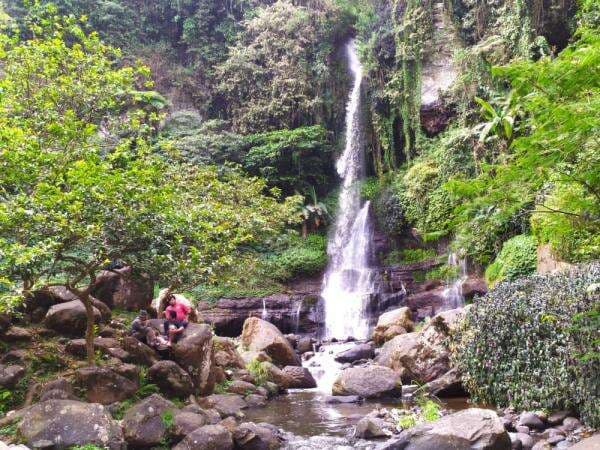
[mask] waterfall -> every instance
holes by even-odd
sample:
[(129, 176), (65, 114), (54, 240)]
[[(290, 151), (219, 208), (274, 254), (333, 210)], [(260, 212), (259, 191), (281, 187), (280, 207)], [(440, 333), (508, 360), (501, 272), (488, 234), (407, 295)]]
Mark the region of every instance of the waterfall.
[(371, 240), (372, 232), (369, 214), (369, 202), (361, 205), (359, 181), (364, 177), (364, 145), (361, 126), (361, 94), (362, 68), (356, 52), (355, 43), (351, 41), (346, 48), (349, 65), (353, 78), (353, 85), (349, 96), (346, 111), (345, 149), (335, 165), (342, 181), (339, 197), (338, 213), (333, 231), (328, 244), (329, 264), (324, 278), (322, 294), (324, 301), (325, 323), (325, 338), (345, 338), (351, 336), (360, 339), (366, 338), (369, 330), (366, 308), (369, 298), (374, 292), (375, 271), (371, 267), (372, 255)]
[(262, 300), (262, 309), (261, 316), (262, 320), (268, 320), (268, 314), (266, 306), (266, 302), (264, 298)]
[(464, 300), (462, 288), (463, 284), (468, 278), (467, 274), (466, 259), (458, 257), (456, 253), (450, 252), (448, 256), (448, 265), (457, 268), (457, 275), (452, 279), (448, 280), (448, 285), (443, 293), (444, 299), (444, 309), (454, 309), (464, 305)]

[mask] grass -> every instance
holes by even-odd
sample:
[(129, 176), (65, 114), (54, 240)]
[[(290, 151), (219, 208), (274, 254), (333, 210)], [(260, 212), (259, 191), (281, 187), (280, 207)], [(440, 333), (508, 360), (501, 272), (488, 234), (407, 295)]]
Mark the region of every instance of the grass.
[(222, 394), (226, 393), (228, 389), (232, 382), (231, 381), (226, 379), (215, 385), (214, 392), (217, 394)]
[(410, 264), (425, 261), (436, 257), (435, 251), (431, 249), (423, 249), (418, 248), (414, 249), (410, 249), (394, 250), (389, 253), (385, 259), (385, 265), (406, 264)]
[(256, 359), (254, 359), (249, 363), (247, 364), (246, 369), (253, 375), (256, 385), (260, 386), (265, 384), (268, 380), (268, 372), (264, 364)]

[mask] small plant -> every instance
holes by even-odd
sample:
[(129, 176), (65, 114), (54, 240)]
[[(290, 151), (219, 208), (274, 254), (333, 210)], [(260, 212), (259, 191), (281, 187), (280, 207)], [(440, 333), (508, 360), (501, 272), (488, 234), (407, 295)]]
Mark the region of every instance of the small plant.
[(227, 392), (229, 387), (230, 386), (232, 382), (231, 381), (226, 379), (215, 385), (214, 392), (218, 394), (222, 394)]
[(434, 250), (428, 249), (418, 249), (411, 249), (395, 250), (390, 252), (385, 261), (386, 265), (401, 264), (408, 264), (415, 263), (427, 260), (435, 257), (436, 255)]
[(417, 423), (417, 418), (416, 414), (407, 414), (409, 415), (404, 415), (399, 418), (397, 423), (398, 427), (402, 429), (406, 429), (414, 427)]
[(440, 404), (433, 400), (425, 397), (421, 397), (417, 399), (417, 403), (420, 409), (420, 414), (424, 421), (429, 422), (435, 421), (441, 417), (441, 408)]
[(161, 414), (161, 421), (163, 425), (166, 429), (170, 429), (174, 424), (174, 415), (172, 411), (168, 410)]
[(0, 436), (7, 437), (12, 437), (16, 436), (17, 432), (18, 421), (15, 421), (1, 427), (0, 428)]
[(247, 364), (246, 369), (253, 375), (256, 385), (261, 385), (265, 384), (268, 380), (269, 373), (265, 365), (261, 362), (254, 358), (250, 363)]
[(104, 450), (104, 447), (100, 447), (94, 444), (86, 444), (84, 445), (71, 447), (71, 450)]

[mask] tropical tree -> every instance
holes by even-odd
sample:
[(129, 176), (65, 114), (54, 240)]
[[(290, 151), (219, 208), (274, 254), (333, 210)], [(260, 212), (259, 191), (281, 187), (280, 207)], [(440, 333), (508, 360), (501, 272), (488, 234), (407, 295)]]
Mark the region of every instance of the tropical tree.
[(51, 15), (31, 24), (28, 40), (0, 33), (0, 62), (4, 70), (0, 85), (0, 237), (0, 306), (11, 307), (41, 287), (63, 284), (84, 303), (87, 314), (86, 342), (88, 363), (93, 363), (94, 312), (90, 294), (97, 271), (110, 261), (120, 259), (175, 287), (186, 287), (210, 279), (233, 262), (236, 249), (269, 236), (295, 217), (296, 197), (279, 204), (276, 191), (268, 191), (263, 180), (244, 177), (234, 170), (169, 163), (152, 153), (147, 142), (159, 118), (160, 97), (150, 90), (145, 67), (121, 67), (118, 51), (102, 43), (95, 34), (86, 34), (73, 19), (54, 20)]

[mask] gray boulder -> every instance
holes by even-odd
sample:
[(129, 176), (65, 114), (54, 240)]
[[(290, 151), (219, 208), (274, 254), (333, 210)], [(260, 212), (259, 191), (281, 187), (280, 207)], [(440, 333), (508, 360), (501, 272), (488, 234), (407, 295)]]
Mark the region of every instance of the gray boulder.
[(25, 374), (25, 370), (22, 366), (16, 365), (0, 365), (0, 387), (10, 389), (14, 388), (15, 386), (23, 376)]
[(302, 389), (306, 389), (315, 388), (317, 385), (315, 380), (310, 372), (307, 368), (299, 366), (286, 366), (283, 370), (284, 375), (288, 378), (286, 388)]
[(212, 393), (215, 383), (215, 366), (213, 344), (213, 334), (211, 328), (205, 324), (200, 324), (190, 323), (184, 332), (180, 340), (173, 346), (172, 351), (173, 359), (185, 370), (191, 375), (194, 384), (199, 394), (203, 395)]
[(300, 359), (289, 342), (276, 326), (270, 323), (256, 317), (249, 317), (244, 323), (241, 338), (241, 344), (252, 352), (264, 352), (272, 359), (274, 363), (282, 367), (290, 365), (297, 366), (301, 365)]
[(421, 450), (511, 450), (511, 440), (500, 419), (494, 411), (476, 408), (471, 408), (442, 417), (437, 421), (420, 425), (401, 433), (399, 437), (392, 440), (381, 447), (383, 449)]
[(335, 396), (341, 396), (356, 395), (365, 398), (372, 398), (387, 395), (394, 395), (401, 392), (401, 381), (399, 375), (389, 368), (376, 365), (372, 365), (364, 367), (353, 367), (343, 370), (335, 381), (332, 388), (332, 394)]
[(138, 364), (149, 366), (151, 366), (159, 360), (158, 354), (150, 347), (131, 336), (126, 336), (123, 340), (123, 349), (131, 355), (132, 361)]
[(355, 437), (368, 439), (375, 438), (379, 438), (389, 436), (393, 433), (389, 429), (390, 427), (388, 423), (384, 420), (380, 418), (372, 417), (367, 416), (359, 420), (355, 428)]
[(335, 361), (342, 363), (351, 363), (358, 360), (365, 359), (371, 359), (375, 356), (373, 344), (363, 343), (355, 346), (345, 351), (341, 352), (335, 356)]
[(247, 408), (247, 403), (240, 395), (234, 394), (214, 394), (207, 397), (200, 399), (200, 405), (204, 408), (211, 408), (217, 410), (222, 417), (234, 416), (239, 415), (242, 409)]
[(125, 439), (128, 445), (135, 448), (148, 448), (160, 445), (167, 434), (167, 429), (162, 416), (169, 411), (175, 415), (177, 409), (175, 405), (158, 394), (154, 394), (149, 397), (137, 403), (127, 410), (124, 416), (122, 423)]
[(138, 384), (120, 375), (114, 371), (106, 367), (91, 366), (78, 369), (75, 374), (76, 381), (77, 385), (85, 391), (86, 400), (91, 403), (98, 403), (106, 405), (122, 401), (134, 395), (138, 388)]
[(282, 442), (277, 432), (270, 427), (263, 424), (257, 424), (250, 422), (243, 422), (233, 432), (233, 439), (235, 444), (235, 448), (241, 450), (267, 450), (280, 448)]
[(232, 436), (230, 432), (224, 427), (220, 425), (207, 425), (198, 428), (188, 435), (178, 444), (174, 448), (174, 450), (232, 450), (234, 447)]
[(182, 411), (177, 413), (174, 418), (173, 425), (169, 430), (170, 434), (176, 438), (182, 439), (196, 429), (200, 427), (208, 424), (207, 417), (203, 414)]
[(169, 360), (157, 361), (153, 366), (151, 366), (148, 372), (149, 379), (158, 386), (161, 391), (168, 396), (173, 396), (183, 398), (188, 396), (193, 393), (194, 389), (193, 383), (189, 374), (173, 361)]
[(18, 432), (28, 446), (33, 448), (38, 447), (40, 442), (57, 449), (65, 449), (75, 446), (82, 446), (86, 444), (92, 444), (113, 450), (120, 450), (124, 448), (123, 432), (117, 422), (113, 420), (102, 405), (70, 400), (50, 400), (38, 403), (27, 409), (18, 428)]
[[(76, 299), (68, 302), (56, 304), (50, 307), (44, 320), (45, 326), (63, 335), (79, 337), (83, 336), (85, 332), (87, 320), (85, 306), (81, 300)], [(102, 317), (100, 312), (97, 308), (93, 307), (94, 317), (95, 322), (99, 323)]]

